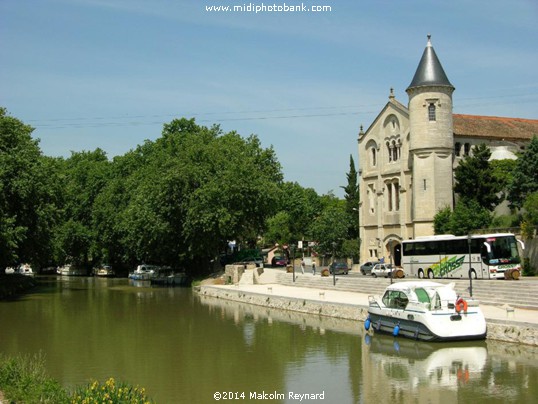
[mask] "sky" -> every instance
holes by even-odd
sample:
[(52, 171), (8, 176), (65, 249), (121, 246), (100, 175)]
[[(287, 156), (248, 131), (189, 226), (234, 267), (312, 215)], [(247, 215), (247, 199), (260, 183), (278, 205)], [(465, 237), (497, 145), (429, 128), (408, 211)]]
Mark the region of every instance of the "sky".
[[(71, 153), (102, 148), (111, 159), (160, 136), (163, 124), (182, 117), (193, 118), (202, 126), (220, 125), (224, 132), (236, 131), (243, 136), (258, 135), (264, 148), (273, 147), (284, 172), (284, 179), (318, 191), (343, 197), (351, 155), (359, 169), (357, 137), (361, 126), (366, 130), (387, 102), (392, 87), (397, 100), (407, 106), (406, 88), (410, 84), (427, 42), (427, 34), (432, 34), (432, 44), (455, 91), (453, 97), (454, 113), (538, 119), (538, 2), (534, 0), (437, 0), (288, 0), (284, 1), (198, 0), (0, 0), (0, 104), (10, 114), (35, 128), (33, 134), (45, 155), (70, 157)], [(279, 11), (286, 5), (301, 11)], [(227, 12), (210, 7), (232, 7)]]

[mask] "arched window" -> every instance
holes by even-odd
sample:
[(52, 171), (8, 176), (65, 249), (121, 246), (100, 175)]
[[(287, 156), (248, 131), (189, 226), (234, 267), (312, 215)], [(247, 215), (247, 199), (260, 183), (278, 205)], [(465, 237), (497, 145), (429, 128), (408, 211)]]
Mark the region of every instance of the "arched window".
[(429, 121), (436, 121), (436, 108), (434, 104), (435, 103), (430, 103), (428, 107), (428, 115)]
[(389, 162), (390, 162), (394, 161), (392, 159), (392, 152), (390, 142), (387, 142), (386, 144), (388, 156), (389, 158)]
[(375, 167), (376, 165), (377, 160), (376, 151), (377, 153), (375, 146), (373, 147), (371, 147), (371, 158), (370, 162), (372, 167)]

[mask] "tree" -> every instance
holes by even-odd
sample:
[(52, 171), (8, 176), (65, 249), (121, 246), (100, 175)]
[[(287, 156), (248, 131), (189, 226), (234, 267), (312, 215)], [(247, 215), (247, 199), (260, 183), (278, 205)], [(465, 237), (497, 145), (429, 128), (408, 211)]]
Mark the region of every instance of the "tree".
[(348, 232), (347, 214), (345, 210), (345, 201), (339, 200), (333, 196), (327, 195), (325, 198), (326, 206), (310, 227), (310, 231), (313, 237), (318, 243), (318, 252), (324, 254), (333, 254), (333, 242), (336, 242), (336, 255), (342, 255), (342, 248), (344, 240), (346, 240)]
[(97, 149), (93, 151), (73, 152), (70, 158), (63, 161), (62, 166), (63, 190), (63, 209), (64, 213), (63, 222), (56, 230), (56, 259), (61, 263), (66, 262), (76, 265), (88, 267), (102, 260), (101, 249), (97, 243), (98, 236), (96, 231), (95, 212), (94, 204), (110, 179), (111, 164), (103, 150)]
[(523, 221), (521, 225), (524, 236), (528, 239), (530, 239), (534, 237), (535, 230), (538, 226), (538, 192), (536, 192), (531, 194), (527, 197), (523, 206), (524, 210)]
[(518, 158), (511, 183), (508, 188), (508, 198), (512, 206), (517, 208), (521, 208), (525, 202), (526, 197), (531, 194), (538, 191), (538, 136), (534, 136), (523, 154)]
[(58, 199), (61, 194), (55, 160), (43, 156), (39, 148), (37, 140), (32, 139), (33, 128), (15, 118), (8, 116), (5, 108), (0, 108), (0, 267), (10, 266), (22, 262), (28, 262), (38, 267), (48, 263), (52, 247), (52, 229), (59, 219)]
[(450, 221), (452, 214), (451, 207), (447, 206), (442, 209), (438, 211), (438, 212), (434, 217), (434, 234), (438, 235), (443, 234), (447, 234), (451, 233), (450, 225)]
[(358, 239), (359, 235), (359, 223), (358, 210), (360, 198), (358, 180), (357, 173), (352, 155), (350, 155), (350, 169), (346, 176), (347, 176), (348, 183), (345, 187), (341, 187), (345, 190), (346, 211), (349, 217), (349, 222), (348, 239)]
[(492, 172), (489, 161), (491, 153), (488, 147), (484, 144), (474, 146), (472, 155), (464, 158), (455, 170), (455, 183), (454, 191), (462, 197), (470, 198), (474, 200), (481, 206), (491, 211), (499, 204), (502, 198), (498, 196), (502, 189), (502, 185)]

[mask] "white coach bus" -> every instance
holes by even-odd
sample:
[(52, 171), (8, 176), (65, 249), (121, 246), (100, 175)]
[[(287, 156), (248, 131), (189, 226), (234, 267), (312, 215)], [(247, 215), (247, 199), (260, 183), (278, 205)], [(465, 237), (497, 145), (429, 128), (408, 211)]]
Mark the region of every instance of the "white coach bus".
[(518, 243), (524, 248), (523, 244), (513, 234), (505, 233), (497, 234), (472, 235), (469, 240), (468, 236), (441, 235), (402, 241), (402, 263), (407, 276), (422, 278), (466, 278), (470, 277), (488, 279), (504, 278), (506, 270), (517, 270), (521, 273), (521, 261), (518, 249)]

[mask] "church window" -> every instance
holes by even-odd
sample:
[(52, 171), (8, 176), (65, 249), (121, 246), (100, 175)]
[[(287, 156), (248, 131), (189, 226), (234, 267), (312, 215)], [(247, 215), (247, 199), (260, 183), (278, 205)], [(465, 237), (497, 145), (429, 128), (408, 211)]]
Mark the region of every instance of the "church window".
[(455, 154), (456, 156), (460, 156), (461, 152), (461, 143), (457, 142), (455, 144)]
[(375, 212), (375, 192), (372, 184), (371, 183), (368, 187), (367, 193), (369, 204), (369, 212), (370, 214), (374, 214)]
[(399, 194), (399, 181), (397, 180), (386, 183), (387, 193), (387, 210), (390, 212), (395, 211), (399, 211), (400, 207)]
[(390, 162), (394, 161), (392, 159), (392, 152), (390, 142), (387, 142), (386, 144), (388, 156), (389, 156), (389, 162)]
[(428, 107), (428, 115), (429, 121), (436, 121), (436, 108), (434, 104), (435, 103), (430, 103)]
[(371, 166), (374, 167), (376, 166), (376, 149), (377, 148), (373, 147), (371, 149)]

